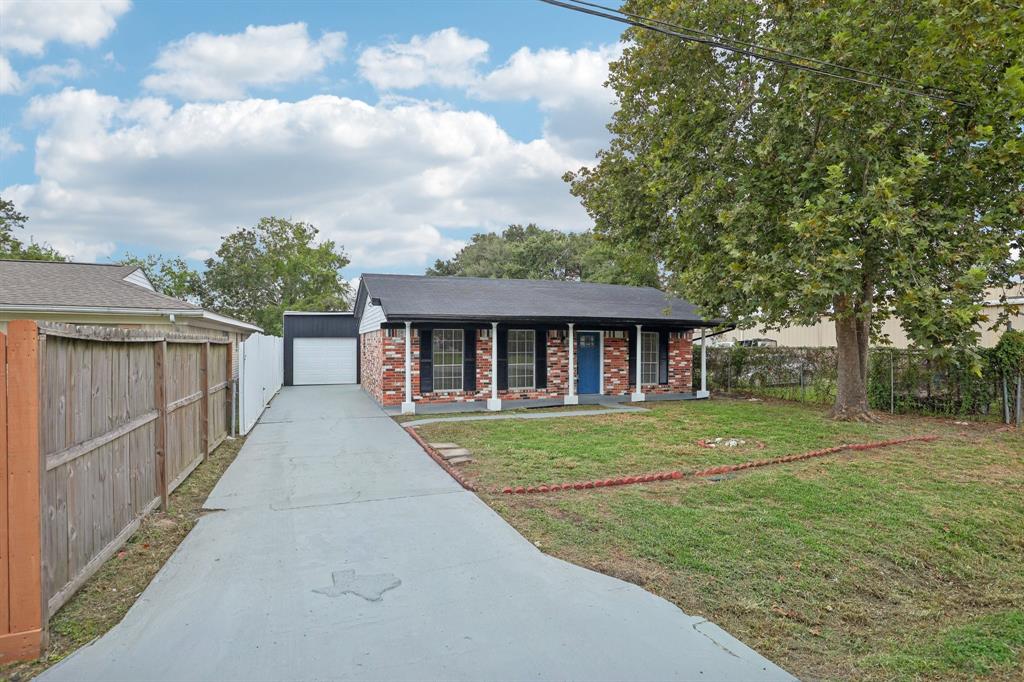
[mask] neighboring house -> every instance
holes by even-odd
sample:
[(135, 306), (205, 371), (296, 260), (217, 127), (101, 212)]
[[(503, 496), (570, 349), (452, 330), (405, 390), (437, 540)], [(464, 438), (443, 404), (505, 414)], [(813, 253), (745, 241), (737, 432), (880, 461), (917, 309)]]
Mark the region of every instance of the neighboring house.
[[(746, 341), (751, 342), (755, 340), (771, 340), (776, 342), (778, 346), (797, 347), (836, 347), (835, 324), (830, 320), (824, 318), (816, 324), (809, 326), (792, 326), (777, 330), (766, 330), (762, 328), (736, 329), (715, 337), (714, 344), (729, 344)], [(979, 327), (980, 337), (979, 342), (982, 347), (988, 348), (995, 347), (1004, 329), (990, 329), (1005, 305), (1020, 306), (1020, 314), (1010, 315), (1010, 323), (1015, 330), (1024, 329), (1024, 285), (1006, 290), (1006, 304), (1000, 301), (1003, 290), (995, 289), (987, 291), (983, 312), (990, 320)], [(907, 348), (911, 343), (898, 319), (890, 318), (882, 324), (882, 333), (887, 335), (893, 348)]]
[(579, 403), (581, 396), (628, 396), (630, 400), (706, 397), (706, 392), (692, 392), (692, 344), (694, 330), (713, 327), (720, 321), (701, 319), (692, 304), (652, 288), (574, 282), (367, 274), (362, 277), (356, 297), (355, 314), (359, 324), (360, 379), (364, 389), (383, 406), (401, 406), (403, 413), (414, 413), (417, 404), (486, 401), (488, 409), (526, 405)]
[(129, 265), (95, 264), (34, 261), (0, 260), (0, 331), (5, 331), (8, 320), (27, 319), (75, 324), (170, 330), (231, 339), (235, 346), (254, 332), (262, 331), (257, 326), (208, 311), (183, 301), (158, 293), (140, 267)]

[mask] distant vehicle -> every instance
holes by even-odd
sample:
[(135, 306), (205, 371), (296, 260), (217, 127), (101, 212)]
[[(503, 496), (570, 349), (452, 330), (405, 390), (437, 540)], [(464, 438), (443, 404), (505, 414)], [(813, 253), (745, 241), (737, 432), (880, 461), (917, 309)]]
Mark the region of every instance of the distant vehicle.
[(737, 341), (735, 345), (747, 347), (777, 347), (778, 343), (776, 340), (764, 338), (760, 338), (758, 339), (750, 339)]

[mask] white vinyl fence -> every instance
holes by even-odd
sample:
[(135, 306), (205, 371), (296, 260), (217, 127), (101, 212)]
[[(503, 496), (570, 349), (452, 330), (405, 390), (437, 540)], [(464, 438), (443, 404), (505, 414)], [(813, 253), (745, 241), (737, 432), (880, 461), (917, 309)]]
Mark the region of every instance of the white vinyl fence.
[(283, 381), (283, 338), (257, 334), (253, 334), (240, 345), (239, 358), (239, 433), (245, 435), (251, 430), (272, 398), (281, 388)]

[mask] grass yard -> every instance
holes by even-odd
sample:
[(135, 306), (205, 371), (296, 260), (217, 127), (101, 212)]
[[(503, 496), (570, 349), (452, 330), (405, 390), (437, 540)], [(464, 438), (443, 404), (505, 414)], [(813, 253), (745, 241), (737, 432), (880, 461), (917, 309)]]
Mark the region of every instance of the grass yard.
[(245, 438), (227, 439), (170, 495), (170, 512), (156, 511), (143, 520), (140, 527), (119, 552), (102, 566), (86, 583), (49, 621), (50, 644), (44, 657), (36, 661), (14, 663), (0, 667), (0, 680), (18, 682), (32, 678), (106, 632), (119, 622), (203, 514), (202, 506), (210, 492), (242, 447)]
[[(429, 441), (453, 441), (472, 450), (476, 461), (461, 468), (482, 490), (674, 469), (696, 469), (715, 464), (798, 453), (827, 446), (933, 433), (941, 435), (940, 441), (834, 455), (720, 477), (541, 495), (510, 496), (484, 492), (481, 496), (532, 541), (553, 555), (636, 583), (678, 604), (684, 611), (708, 617), (796, 675), (808, 679), (1021, 679), (1024, 674), (1024, 436), (987, 424), (958, 425), (949, 420), (887, 416), (881, 424), (833, 424), (822, 409), (793, 403), (714, 400), (710, 401), (650, 404), (651, 413), (524, 421), (438, 423), (417, 429)], [(706, 449), (695, 444), (699, 438), (747, 438), (745, 447)]]

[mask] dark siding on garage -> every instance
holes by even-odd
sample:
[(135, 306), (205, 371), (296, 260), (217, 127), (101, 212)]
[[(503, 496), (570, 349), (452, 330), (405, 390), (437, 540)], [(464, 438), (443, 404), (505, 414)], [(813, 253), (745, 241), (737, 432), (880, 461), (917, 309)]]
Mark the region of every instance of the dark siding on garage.
[(299, 337), (341, 337), (357, 339), (357, 377), (361, 376), (359, 366), (360, 356), (358, 327), (360, 322), (350, 313), (340, 313), (335, 315), (315, 314), (317, 315), (288, 314), (284, 316), (284, 383), (288, 386), (293, 385), (293, 339)]

